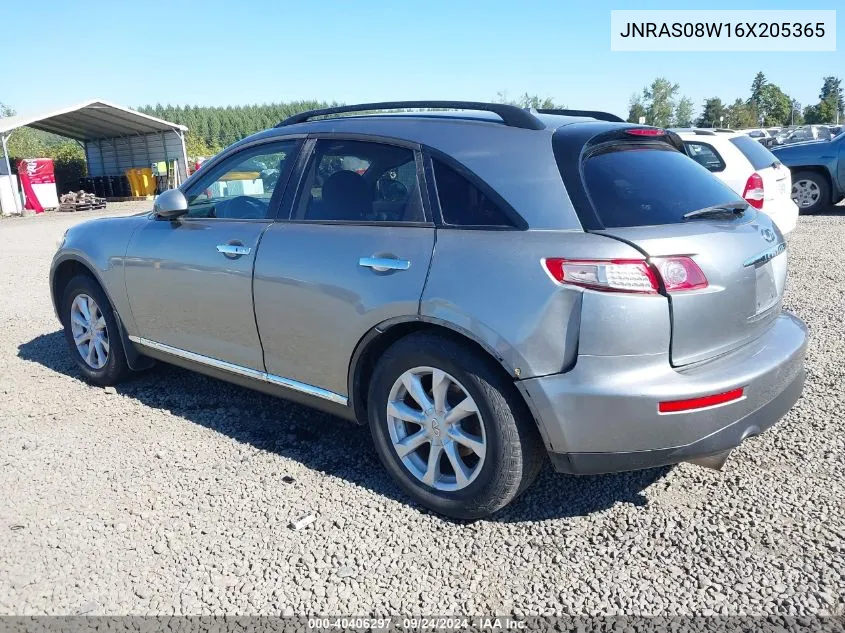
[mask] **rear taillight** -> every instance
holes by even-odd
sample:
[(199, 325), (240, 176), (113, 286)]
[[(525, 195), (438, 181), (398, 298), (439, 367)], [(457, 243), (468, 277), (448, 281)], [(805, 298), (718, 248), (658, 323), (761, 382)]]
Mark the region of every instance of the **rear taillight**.
[(559, 258), (545, 258), (543, 262), (545, 269), (556, 282), (599, 290), (609, 291), (643, 293), (657, 293), (659, 286), (654, 270), (643, 260), (570, 260)]
[(691, 258), (683, 256), (653, 258), (649, 261), (617, 259), (611, 260), (570, 260), (562, 258), (547, 258), (542, 261), (544, 268), (553, 280), (561, 284), (573, 285), (600, 291), (655, 294), (659, 291), (661, 278), (666, 292), (674, 292), (706, 288), (708, 283), (704, 274)]
[(666, 292), (673, 292), (706, 288), (708, 283), (704, 273), (690, 257), (679, 256), (675, 257), (654, 258), (650, 261), (657, 269), (663, 281)]
[(764, 200), (764, 185), (761, 176), (755, 172), (749, 178), (746, 183), (743, 194), (743, 198), (753, 207), (757, 209), (762, 209)]

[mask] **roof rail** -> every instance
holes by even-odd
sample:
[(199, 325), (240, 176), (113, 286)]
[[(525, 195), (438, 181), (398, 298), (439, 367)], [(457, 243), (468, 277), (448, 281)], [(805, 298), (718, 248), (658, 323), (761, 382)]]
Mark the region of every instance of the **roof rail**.
[(600, 120), (612, 122), (625, 122), (623, 119), (616, 115), (609, 113), (600, 111), (584, 110), (558, 109), (544, 109), (535, 110), (539, 113), (544, 114), (561, 115), (577, 117), (589, 117)]
[(274, 127), (281, 127), (301, 123), (317, 117), (348, 113), (378, 110), (392, 110), (408, 108), (427, 108), (460, 109), (492, 112), (500, 116), (506, 126), (536, 130), (545, 129), (545, 125), (530, 112), (522, 108), (512, 105), (465, 101), (447, 101), (433, 100), (431, 101), (404, 101), (371, 103), (339, 106), (302, 112), (289, 117)]

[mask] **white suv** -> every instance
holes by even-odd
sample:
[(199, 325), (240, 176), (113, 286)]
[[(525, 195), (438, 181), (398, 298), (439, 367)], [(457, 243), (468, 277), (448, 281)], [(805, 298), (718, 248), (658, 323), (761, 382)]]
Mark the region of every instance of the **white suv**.
[(784, 235), (790, 233), (797, 223), (798, 208), (791, 198), (791, 172), (767, 148), (746, 134), (699, 129), (676, 130), (684, 143), (688, 155), (715, 175), (743, 197), (753, 207), (764, 212), (770, 216)]

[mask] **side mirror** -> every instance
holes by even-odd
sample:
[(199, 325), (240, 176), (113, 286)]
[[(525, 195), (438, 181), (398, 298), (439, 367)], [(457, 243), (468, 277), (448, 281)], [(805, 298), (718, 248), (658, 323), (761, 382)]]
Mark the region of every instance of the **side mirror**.
[(169, 189), (158, 195), (154, 202), (154, 212), (156, 216), (165, 219), (175, 219), (188, 212), (188, 203), (186, 198), (180, 189)]

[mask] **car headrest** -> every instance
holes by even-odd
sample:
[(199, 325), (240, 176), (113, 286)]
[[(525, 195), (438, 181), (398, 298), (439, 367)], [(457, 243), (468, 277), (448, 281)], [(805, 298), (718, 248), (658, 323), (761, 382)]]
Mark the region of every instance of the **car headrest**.
[(372, 202), (368, 185), (363, 176), (353, 171), (344, 170), (333, 173), (323, 184), (322, 196), (324, 212), (334, 219), (349, 220), (362, 220), (371, 210)]

